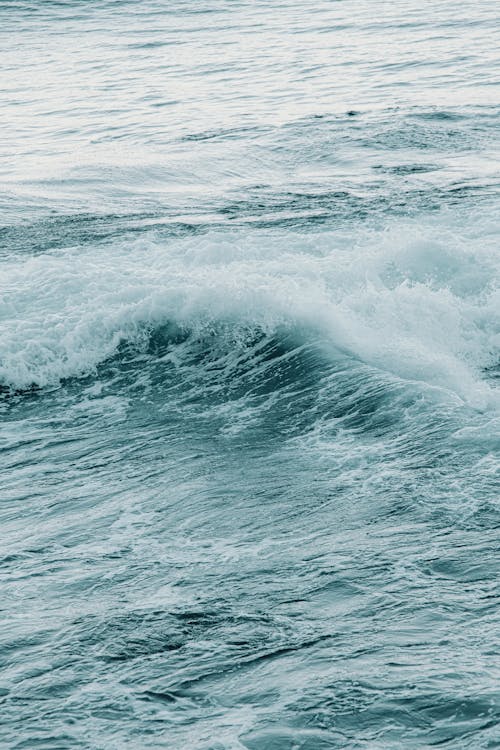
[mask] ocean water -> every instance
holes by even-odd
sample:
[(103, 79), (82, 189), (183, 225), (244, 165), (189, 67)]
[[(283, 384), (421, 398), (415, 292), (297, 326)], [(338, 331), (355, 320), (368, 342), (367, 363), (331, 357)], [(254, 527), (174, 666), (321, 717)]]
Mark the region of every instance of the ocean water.
[(500, 747), (499, 489), (500, 403), (499, 18), (494, 1), (270, 0), (0, 0), (0, 746), (11, 750), (344, 750), (486, 749)]

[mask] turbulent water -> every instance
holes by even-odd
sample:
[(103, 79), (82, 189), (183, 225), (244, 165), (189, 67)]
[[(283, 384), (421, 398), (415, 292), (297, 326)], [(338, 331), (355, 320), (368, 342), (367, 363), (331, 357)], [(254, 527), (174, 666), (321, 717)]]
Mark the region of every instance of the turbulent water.
[(3, 0), (0, 4), (0, 472), (0, 746), (14, 750), (274, 750), (500, 748), (499, 677), (500, 256), (498, 79), (500, 75), (498, 5), (491, 0), (308, 1), (284, 0)]

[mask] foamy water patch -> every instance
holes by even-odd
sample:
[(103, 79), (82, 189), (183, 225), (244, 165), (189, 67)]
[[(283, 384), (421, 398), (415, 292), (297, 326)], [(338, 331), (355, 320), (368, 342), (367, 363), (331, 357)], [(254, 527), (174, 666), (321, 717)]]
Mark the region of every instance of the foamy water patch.
[(500, 308), (499, 263), (493, 232), (474, 237), (475, 220), (466, 222), (448, 213), (438, 219), (429, 217), (427, 222), (396, 221), (384, 228), (330, 231), (306, 236), (299, 233), (274, 234), (257, 230), (210, 234), (168, 242), (149, 239), (100, 247), (75, 248), (2, 264), (0, 315), (0, 379), (3, 384), (16, 389), (46, 385), (68, 377), (90, 373), (101, 362), (115, 354), (121, 342), (145, 343), (152, 330), (170, 322), (201, 336), (223, 329), (236, 339), (250, 329), (271, 333), (281, 326), (309, 328), (326, 337), (335, 348), (405, 379), (419, 380), (448, 389), (475, 406), (485, 406), (496, 396), (482, 376), (482, 369), (498, 363), (500, 338), (497, 313)]

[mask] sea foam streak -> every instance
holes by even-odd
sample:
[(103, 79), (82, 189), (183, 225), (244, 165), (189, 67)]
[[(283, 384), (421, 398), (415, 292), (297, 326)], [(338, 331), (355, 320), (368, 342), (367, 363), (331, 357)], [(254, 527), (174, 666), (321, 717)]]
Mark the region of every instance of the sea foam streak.
[(211, 233), (187, 239), (160, 242), (152, 236), (140, 241), (83, 249), (73, 248), (3, 264), (1, 278), (0, 379), (4, 385), (19, 389), (50, 384), (64, 378), (86, 374), (115, 352), (121, 341), (143, 341), (151, 330), (170, 321), (201, 335), (223, 324), (235, 334), (250, 329), (272, 333), (278, 326), (301, 327), (321, 333), (335, 346), (370, 364), (407, 379), (414, 379), (449, 389), (473, 405), (483, 407), (495, 396), (481, 375), (481, 369), (498, 364), (499, 259), (494, 248), (492, 226), (485, 215), (474, 215), (464, 220), (451, 211), (417, 221), (394, 220), (386, 228), (342, 229), (310, 235), (243, 230), (229, 233)]

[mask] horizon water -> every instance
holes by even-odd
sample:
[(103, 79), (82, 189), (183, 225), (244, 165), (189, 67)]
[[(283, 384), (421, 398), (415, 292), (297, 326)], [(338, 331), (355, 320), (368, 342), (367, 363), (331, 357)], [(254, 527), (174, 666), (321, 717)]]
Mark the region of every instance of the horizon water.
[(499, 747), (499, 486), (500, 404), (499, 17), (494, 1), (318, 2), (227, 0), (3, 0), (0, 4), (0, 711), (0, 747), (12, 750), (357, 750), (474, 750)]

